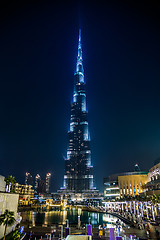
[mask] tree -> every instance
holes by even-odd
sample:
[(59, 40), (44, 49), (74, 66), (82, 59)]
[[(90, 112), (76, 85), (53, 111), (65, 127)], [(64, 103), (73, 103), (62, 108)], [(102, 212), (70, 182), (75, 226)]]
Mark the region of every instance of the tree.
[(12, 234), (14, 235), (12, 235), (14, 240), (18, 240), (20, 238), (20, 234), (18, 230), (17, 230)]
[(13, 187), (16, 182), (15, 177), (11, 175), (12, 176), (9, 176), (3, 180), (6, 182), (6, 192), (10, 192), (10, 189), (11, 191)]
[(160, 196), (155, 194), (153, 194), (152, 197), (152, 202), (155, 204), (159, 203), (160, 199)]
[(2, 223), (5, 227), (3, 240), (5, 240), (7, 227), (10, 226), (12, 226), (16, 220), (15, 220), (14, 216), (14, 212), (10, 211), (7, 209), (6, 209), (4, 213), (5, 214), (0, 215), (0, 225), (2, 225)]

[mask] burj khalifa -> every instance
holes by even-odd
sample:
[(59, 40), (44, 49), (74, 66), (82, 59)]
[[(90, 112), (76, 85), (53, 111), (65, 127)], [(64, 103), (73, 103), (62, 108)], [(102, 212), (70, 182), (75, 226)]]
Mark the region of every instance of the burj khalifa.
[(94, 186), (93, 169), (91, 162), (90, 136), (89, 132), (88, 123), (88, 114), (86, 106), (86, 99), (85, 84), (83, 62), (82, 53), (81, 34), (81, 30), (79, 30), (78, 53), (76, 65), (76, 70), (74, 74), (74, 83), (73, 100), (71, 105), (71, 109), (70, 128), (68, 134), (68, 143), (67, 156), (65, 160), (65, 166), (64, 183), (62, 188), (65, 192), (82, 193), (92, 192), (96, 190)]

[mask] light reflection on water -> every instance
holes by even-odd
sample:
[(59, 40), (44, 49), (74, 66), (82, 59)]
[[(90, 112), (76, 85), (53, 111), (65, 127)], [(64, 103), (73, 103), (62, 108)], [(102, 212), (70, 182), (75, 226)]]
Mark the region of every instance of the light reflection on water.
[(107, 226), (107, 224), (111, 223), (115, 224), (115, 223), (118, 219), (115, 217), (108, 214), (98, 213), (83, 211), (79, 208), (78, 210), (74, 209), (76, 208), (65, 211), (56, 211), (36, 212), (31, 211), (27, 212), (21, 212), (22, 220), (25, 223), (35, 225), (41, 225), (46, 224), (44, 225), (57, 224), (55, 223), (62, 224), (66, 224), (66, 219), (70, 220), (69, 221), (69, 223), (78, 223), (78, 216), (80, 216), (81, 224), (82, 225), (84, 225), (88, 223), (89, 217), (92, 225), (96, 227), (100, 225)]

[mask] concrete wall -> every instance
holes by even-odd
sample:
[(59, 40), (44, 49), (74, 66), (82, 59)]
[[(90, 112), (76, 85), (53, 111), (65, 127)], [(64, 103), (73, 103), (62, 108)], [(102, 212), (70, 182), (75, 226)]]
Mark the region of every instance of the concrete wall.
[(5, 177), (0, 175), (0, 192), (5, 192), (5, 188), (6, 182), (4, 181)]
[[(6, 209), (10, 210), (8, 211), (13, 211), (15, 213), (15, 217), (17, 221), (16, 222), (13, 226), (7, 228), (7, 234), (12, 231), (20, 220), (20, 218), (17, 214), (18, 203), (19, 195), (19, 194), (8, 193), (4, 193), (0, 192), (0, 215), (3, 214)], [(0, 227), (0, 240), (3, 236), (4, 232), (4, 227), (2, 224)]]
[(92, 236), (86, 235), (68, 235), (66, 239), (67, 240), (92, 240)]

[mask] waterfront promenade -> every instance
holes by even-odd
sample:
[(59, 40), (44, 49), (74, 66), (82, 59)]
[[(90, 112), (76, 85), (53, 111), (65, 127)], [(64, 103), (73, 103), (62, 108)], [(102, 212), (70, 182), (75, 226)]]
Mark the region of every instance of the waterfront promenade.
[(135, 229), (134, 231), (140, 230), (140, 232), (145, 232), (147, 239), (160, 239), (160, 225), (159, 227), (160, 222), (158, 216), (157, 210), (157, 206), (153, 207), (150, 208), (150, 211), (148, 211), (147, 203), (144, 204), (146, 208), (143, 208), (143, 206), (141, 202), (137, 202), (133, 201), (134, 202), (110, 202), (106, 203), (105, 210), (108, 214), (115, 216)]
[[(24, 218), (23, 219), (21, 224), (24, 225), (26, 234), (26, 239), (29, 239), (29, 235), (33, 239), (37, 239), (46, 238), (47, 234), (52, 236), (52, 239), (57, 239), (61, 238), (62, 231), (61, 228), (63, 225), (63, 236), (65, 236), (66, 219), (68, 218), (68, 213), (72, 212), (71, 218), (70, 225), (71, 234), (86, 234), (86, 225), (88, 222), (88, 217), (91, 216), (93, 225), (93, 239), (109, 239), (109, 225), (104, 218), (104, 223), (99, 221), (98, 220), (95, 226), (95, 222), (101, 215), (105, 218), (106, 214), (117, 218), (117, 221), (113, 223), (115, 230), (115, 234), (118, 234), (118, 229), (117, 227), (120, 223), (121, 227), (120, 235), (124, 237), (130, 237), (130, 235), (138, 237), (140, 239), (160, 239), (159, 235), (160, 231), (159, 222), (153, 220), (153, 215), (156, 219), (157, 217), (156, 213), (155, 215), (150, 211), (146, 211), (146, 203), (145, 208), (141, 209), (142, 204), (135, 202), (107, 202), (104, 206), (97, 207), (89, 206), (66, 206), (66, 210), (60, 210), (54, 211), (49, 208), (45, 210), (45, 206), (35, 206), (30, 209), (30, 214), (34, 213), (32, 217), (32, 222)], [(81, 225), (78, 228), (78, 214), (82, 217)], [(102, 236), (99, 236), (99, 228), (100, 224), (103, 232)], [(83, 219), (83, 212), (87, 212), (87, 218)], [(52, 214), (56, 214), (56, 219), (52, 219)], [(22, 214), (24, 209), (27, 215), (26, 209), (21, 208)], [(40, 222), (40, 218), (43, 218), (43, 222)], [(74, 215), (76, 211), (77, 215)], [(154, 209), (154, 214), (156, 211)]]
[[(94, 223), (96, 219), (102, 219), (105, 221), (97, 221), (96, 225), (92, 224), (93, 240), (104, 239), (109, 240), (109, 228), (113, 226), (115, 229), (115, 235), (118, 235), (118, 228), (116, 227), (121, 224), (120, 229), (120, 235), (124, 237), (129, 237), (132, 235), (140, 238), (141, 239), (149, 239), (149, 238), (149, 234), (147, 237), (147, 228), (139, 229), (134, 226), (132, 221), (128, 222), (127, 221), (126, 217), (121, 215), (120, 213), (116, 213), (112, 212), (109, 215), (104, 212), (102, 214), (102, 208), (99, 213), (97, 207), (97, 212), (93, 212), (93, 207), (91, 212), (85, 211), (81, 211), (81, 223), (78, 227), (78, 221), (76, 211), (77, 213), (81, 210), (68, 210), (74, 212), (74, 215), (71, 215), (73, 221), (69, 223), (71, 235), (78, 234), (86, 234), (87, 230), (88, 217), (86, 216), (91, 216), (91, 223)], [(57, 211), (53, 212), (51, 211), (49, 212), (38, 212), (33, 214), (32, 218), (34, 222), (25, 221), (25, 218), (23, 218), (21, 225), (23, 225), (26, 233), (26, 239), (39, 239), (43, 238), (46, 239), (48, 233), (48, 239), (52, 235), (52, 239), (56, 240), (61, 238), (62, 230), (63, 227), (63, 236), (65, 236), (66, 218), (70, 216), (66, 215), (67, 211)], [(151, 234), (153, 238), (150, 239), (158, 239), (155, 230), (151, 227), (153, 234)], [(56, 214), (56, 219), (59, 224), (54, 223), (54, 219), (52, 217), (53, 214)], [(43, 224), (36, 221), (40, 221), (40, 218), (43, 218)], [(99, 236), (100, 229), (103, 234), (102, 236)], [(84, 218), (84, 213), (86, 214), (85, 219)], [(58, 220), (57, 216), (61, 217)], [(111, 214), (115, 216), (116, 217), (112, 217)], [(115, 221), (111, 223), (114, 218)], [(28, 215), (32, 215), (29, 212)], [(117, 226), (116, 225), (117, 221)], [(109, 218), (110, 215), (110, 219)]]
[[(56, 240), (61, 239), (61, 228), (59, 227), (53, 230), (53, 228), (48, 227), (44, 229), (45, 228), (39, 227), (35, 227), (33, 228), (32, 229), (32, 234), (30, 234), (30, 230), (27, 232), (26, 230), (26, 235), (25, 239), (50, 239), (50, 236), (52, 240)], [(125, 228), (123, 233), (119, 235), (121, 235), (123, 237), (127, 236), (125, 237), (129, 239), (130, 239), (130, 235), (135, 236), (137, 237), (135, 238), (145, 239), (149, 239), (146, 235), (145, 230), (140, 231), (140, 230), (132, 228)], [(109, 229), (103, 229), (103, 235), (101, 236), (99, 236), (99, 229), (97, 228), (93, 228), (92, 235), (92, 239), (95, 240), (101, 239), (106, 240), (110, 240)], [(78, 229), (77, 227), (73, 226), (71, 226), (71, 235), (86, 235), (86, 229)], [(63, 239), (65, 235), (65, 228), (63, 231)], [(115, 231), (115, 236), (118, 236), (116, 229)], [(149, 238), (151, 239), (158, 239), (156, 236), (152, 238)]]

